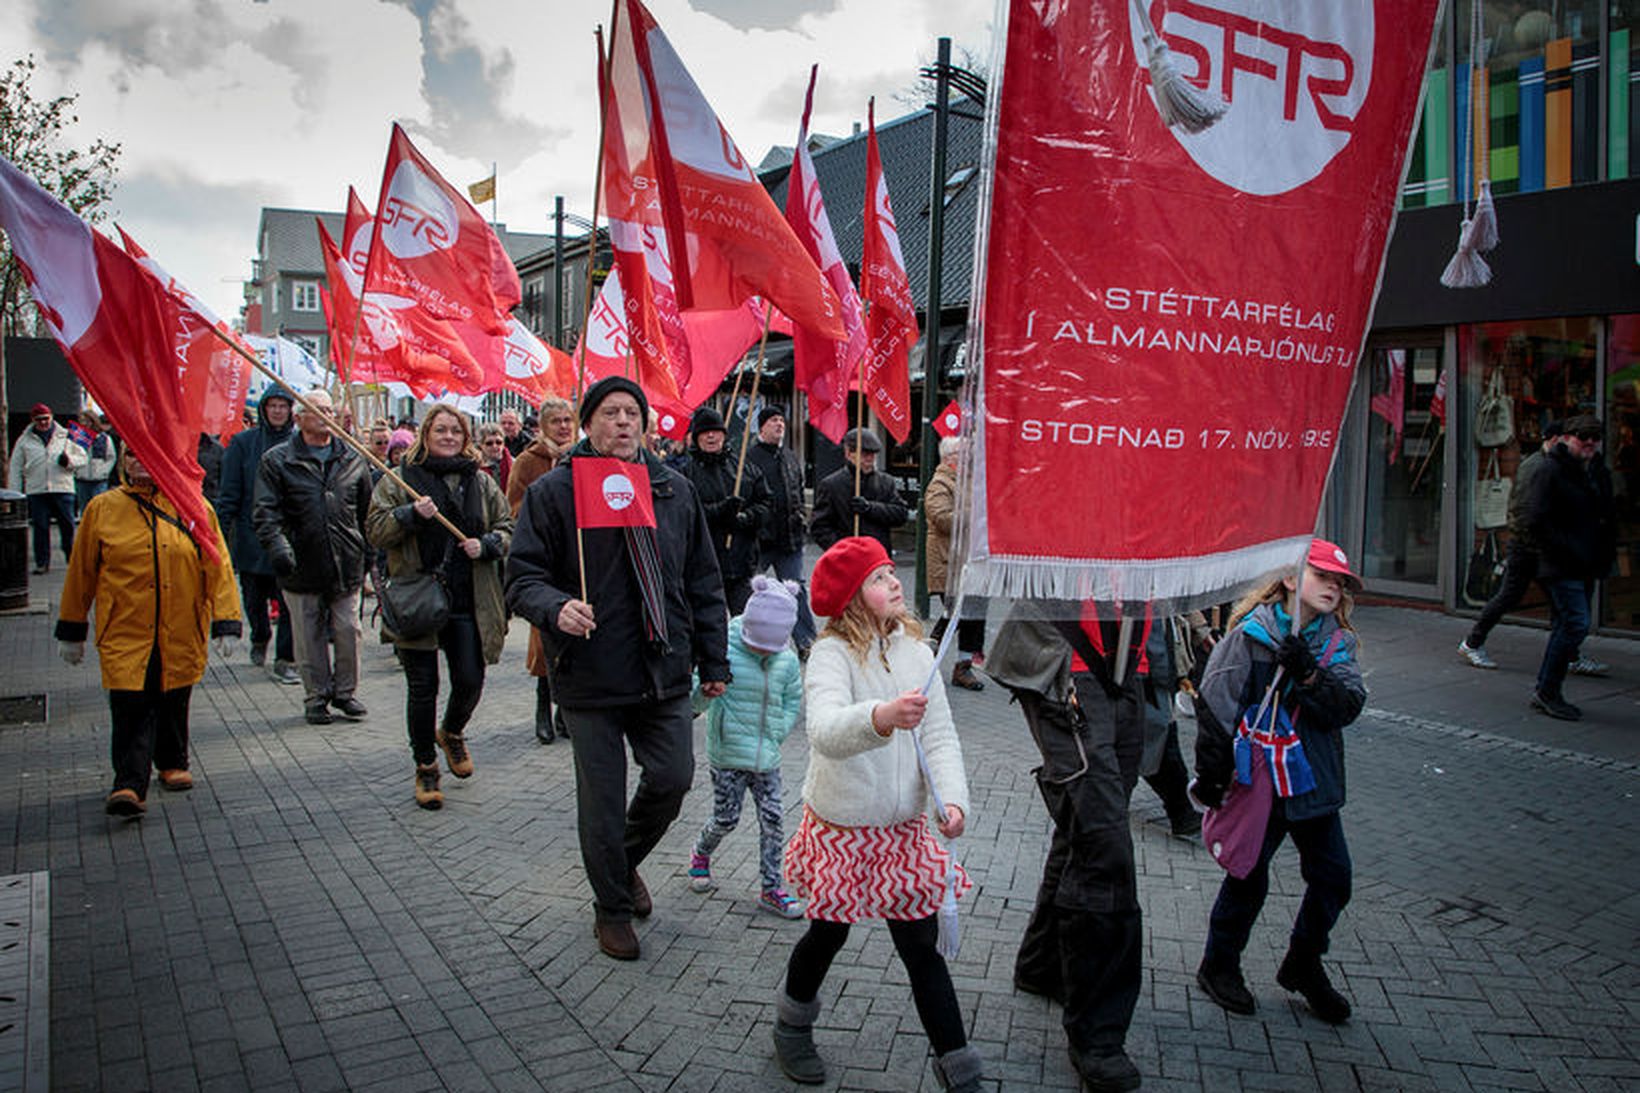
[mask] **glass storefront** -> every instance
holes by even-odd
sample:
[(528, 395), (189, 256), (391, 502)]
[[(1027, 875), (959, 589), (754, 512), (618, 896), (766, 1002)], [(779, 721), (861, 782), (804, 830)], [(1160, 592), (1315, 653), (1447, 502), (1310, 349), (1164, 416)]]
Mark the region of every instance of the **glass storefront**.
[(1364, 577), (1380, 585), (1386, 580), (1423, 585), (1430, 595), (1436, 593), (1439, 577), (1442, 496), (1444, 483), (1444, 409), (1436, 403), (1442, 364), (1439, 344), (1397, 344), (1376, 344), (1368, 359), (1372, 370), (1365, 450), (1365, 516), (1361, 560)]
[(1609, 326), (1604, 414), (1607, 428), (1603, 454), (1612, 477), (1617, 538), (1617, 557), (1614, 575), (1605, 582), (1600, 618), (1602, 626), (1640, 631), (1640, 445), (1636, 445), (1640, 429), (1640, 314), (1614, 317)]

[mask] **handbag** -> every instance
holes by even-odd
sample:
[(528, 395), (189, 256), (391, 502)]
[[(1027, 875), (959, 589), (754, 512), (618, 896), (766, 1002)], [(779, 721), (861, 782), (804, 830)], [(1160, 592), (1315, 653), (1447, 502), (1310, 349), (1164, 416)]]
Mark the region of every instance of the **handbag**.
[(413, 573), (388, 577), (378, 591), (378, 599), (382, 612), (384, 628), (390, 641), (413, 641), (438, 632), (449, 619), (449, 598), (441, 575), (418, 571)]
[(1489, 531), (1507, 526), (1512, 488), (1512, 479), (1499, 475), (1497, 453), (1493, 451), (1489, 467), (1490, 475), (1476, 483), (1473, 506), (1474, 525), (1477, 529)]
[(1497, 448), (1509, 443), (1514, 437), (1513, 402), (1505, 392), (1501, 370), (1495, 368), (1488, 379), (1485, 390), (1477, 408), (1475, 423), (1475, 444), (1482, 448)]
[(1203, 842), (1217, 863), (1233, 877), (1244, 880), (1256, 865), (1261, 852), (1273, 803), (1274, 789), (1262, 748), (1254, 747), (1248, 755), (1250, 779), (1247, 783), (1232, 779), (1220, 806), (1208, 809), (1202, 823)]
[(1482, 607), (1488, 602), (1498, 586), (1502, 571), (1502, 557), (1495, 532), (1488, 531), (1471, 556), (1466, 569), (1463, 596), (1469, 606)]

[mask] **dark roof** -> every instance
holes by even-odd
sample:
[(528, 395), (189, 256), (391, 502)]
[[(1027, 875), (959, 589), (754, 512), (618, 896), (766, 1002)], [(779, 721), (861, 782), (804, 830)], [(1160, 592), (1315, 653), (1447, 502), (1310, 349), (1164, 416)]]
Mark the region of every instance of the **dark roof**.
[[(932, 109), (927, 109), (879, 124), (877, 131), (883, 167), (913, 296), (920, 310), (927, 306), (931, 152), (934, 118)], [(945, 206), (942, 296), (942, 308), (964, 307), (969, 303), (974, 241), (981, 189), (978, 169), (983, 147), (983, 108), (968, 99), (956, 99), (952, 104), (948, 130), (946, 172), (947, 180), (964, 168), (974, 168)], [(867, 135), (863, 132), (811, 153), (838, 245), (846, 261), (857, 267), (861, 257)], [(779, 207), (784, 208), (789, 163), (759, 175)]]
[[(315, 217), (322, 219), (334, 239), (340, 244), (346, 214), (339, 212), (263, 207), (258, 242), (261, 257), (271, 272), (323, 275), (322, 256), (314, 223)], [(503, 225), (496, 231), (515, 266), (525, 256), (552, 245), (551, 234), (508, 232)], [(267, 242), (264, 250), (261, 243), (265, 234)]]

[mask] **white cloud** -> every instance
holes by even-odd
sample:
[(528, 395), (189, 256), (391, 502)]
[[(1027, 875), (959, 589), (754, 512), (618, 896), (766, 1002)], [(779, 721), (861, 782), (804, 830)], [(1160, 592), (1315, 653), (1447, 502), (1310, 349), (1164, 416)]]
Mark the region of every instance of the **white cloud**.
[[(121, 221), (179, 278), (225, 314), (238, 313), (240, 289), (225, 280), (248, 274), (261, 205), (340, 209), (350, 182), (369, 199), (376, 191), (390, 123), (403, 120), (434, 164), (458, 186), (488, 175), (491, 161), (500, 161), (499, 212), (514, 230), (549, 231), (553, 195), (564, 194), (571, 212), (590, 215), (597, 126), (593, 27), (609, 21), (608, 0), (415, 0), (267, 0), (21, 0), (21, 10), (0, 23), (0, 61), (33, 51), (40, 59), (37, 94), (80, 93), (80, 123), (70, 138), (83, 145), (98, 136), (124, 143), (121, 176), (130, 183), (115, 194)], [(770, 145), (794, 141), (809, 64), (821, 63), (813, 129), (846, 135), (874, 93), (882, 121), (903, 112), (891, 95), (913, 82), (941, 34), (986, 52), (994, 0), (837, 0), (829, 6), (789, 3), (751, 7), (739, 0), (653, 0), (649, 7), (745, 154), (755, 162)]]

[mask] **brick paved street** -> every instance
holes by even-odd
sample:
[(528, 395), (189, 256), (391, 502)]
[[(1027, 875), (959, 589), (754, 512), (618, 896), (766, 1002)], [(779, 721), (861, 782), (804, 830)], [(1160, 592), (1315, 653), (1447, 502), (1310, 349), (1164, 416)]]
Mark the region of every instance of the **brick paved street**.
[[(446, 778), (442, 813), (414, 808), (397, 662), (371, 639), (361, 694), (373, 715), (361, 724), (312, 728), (301, 721), (299, 688), (281, 688), (244, 661), (213, 665), (193, 701), (194, 791), (153, 795), (141, 823), (106, 819), (107, 714), (93, 659), (77, 670), (57, 660), (48, 613), (0, 617), (0, 694), (49, 693), (50, 723), (0, 726), (0, 874), (49, 873), (50, 1087), (62, 1090), (754, 1090), (787, 1088), (769, 1057), (770, 1001), (801, 926), (756, 910), (756, 826), (750, 816), (713, 859), (720, 890), (697, 896), (684, 883), (688, 846), (711, 804), (703, 762), (683, 816), (644, 870), (657, 910), (639, 929), (645, 958), (623, 965), (597, 954), (575, 834), (569, 748), (537, 746), (528, 725), (534, 690), (523, 674), (524, 628), (516, 625), (469, 737), (479, 771), (468, 783)], [(1246, 958), (1259, 1015), (1233, 1019), (1201, 997), (1192, 979), (1219, 871), (1203, 849), (1168, 838), (1157, 800), (1142, 786), (1133, 807), (1147, 939), (1145, 987), (1128, 1045), (1152, 1090), (1620, 1090), (1640, 1088), (1640, 890), (1635, 883), (1640, 777), (1640, 642), (1592, 639), (1587, 651), (1614, 665), (1612, 678), (1567, 685), (1590, 716), (1574, 727), (1531, 716), (1524, 706), (1544, 632), (1502, 626), (1489, 647), (1505, 669), (1477, 673), (1451, 652), (1468, 624), (1435, 613), (1373, 607), (1360, 612), (1372, 698), (1350, 741), (1347, 821), (1357, 882), (1330, 956), (1357, 1012), (1345, 1027), (1322, 1026), (1273, 983), (1300, 882), (1290, 848), (1279, 858), (1273, 895)], [(977, 886), (963, 906), (964, 949), (953, 968), (962, 1005), (998, 1089), (1074, 1089), (1056, 1008), (1011, 990), (1013, 951), (1030, 908), (1048, 833), (1021, 718), (995, 686), (953, 696), (974, 791), (974, 817), (958, 849)], [(885, 929), (856, 929), (826, 985), (818, 1036), (837, 1090), (933, 1090), (924, 1039)], [(785, 748), (788, 816), (797, 808), (807, 746), (798, 732)], [(9, 1075), (22, 1045), (0, 1029), (0, 1075)], [(60, 584), (59, 575), (34, 585), (42, 607)]]

